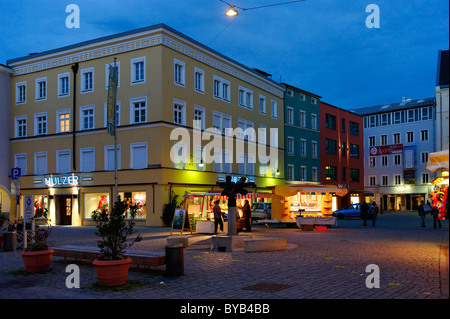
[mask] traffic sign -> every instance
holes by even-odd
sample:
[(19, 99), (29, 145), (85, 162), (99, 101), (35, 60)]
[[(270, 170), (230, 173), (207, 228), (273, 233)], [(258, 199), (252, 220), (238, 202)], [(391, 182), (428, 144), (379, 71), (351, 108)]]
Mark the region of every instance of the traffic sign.
[(16, 168), (12, 168), (11, 171), (11, 179), (13, 180), (20, 179), (21, 175), (21, 169), (17, 167)]

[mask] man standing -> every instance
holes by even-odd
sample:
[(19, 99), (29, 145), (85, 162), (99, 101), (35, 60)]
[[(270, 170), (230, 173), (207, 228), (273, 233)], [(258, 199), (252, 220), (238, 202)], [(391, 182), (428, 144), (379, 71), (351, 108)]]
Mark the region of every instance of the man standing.
[(219, 224), (220, 226), (220, 232), (224, 231), (223, 230), (223, 225), (222, 214), (221, 209), (219, 205), (220, 200), (216, 200), (215, 202), (215, 206), (213, 207), (214, 221), (214, 234), (217, 234), (217, 229)]
[(248, 200), (245, 200), (245, 203), (242, 209), (244, 220), (245, 218), (245, 224), (246, 232), (251, 232), (251, 209)]
[(425, 226), (425, 218), (426, 214), (425, 207), (426, 206), (423, 200), (418, 208), (418, 213), (421, 218), (421, 228), (424, 228)]
[(369, 212), (369, 208), (368, 204), (364, 201), (360, 208), (361, 212), (361, 216), (363, 219), (363, 226), (367, 226), (367, 220)]

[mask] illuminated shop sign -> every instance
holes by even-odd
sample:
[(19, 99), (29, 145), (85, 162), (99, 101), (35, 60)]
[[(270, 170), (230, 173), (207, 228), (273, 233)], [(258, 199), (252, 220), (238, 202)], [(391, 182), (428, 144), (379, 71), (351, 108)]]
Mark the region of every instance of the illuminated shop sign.
[(79, 185), (79, 176), (73, 175), (59, 175), (53, 176), (52, 174), (52, 176), (44, 178), (44, 182), (47, 187), (64, 186), (75, 186)]

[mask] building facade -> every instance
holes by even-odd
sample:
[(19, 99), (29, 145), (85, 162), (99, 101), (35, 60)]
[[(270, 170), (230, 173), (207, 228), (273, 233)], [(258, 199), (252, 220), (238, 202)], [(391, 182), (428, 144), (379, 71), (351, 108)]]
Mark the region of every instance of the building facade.
[(402, 102), (363, 108), (354, 111), (364, 117), (364, 157), (365, 173), (364, 182), (366, 191), (374, 196), (376, 200), (380, 204), (382, 210), (416, 210), (422, 200), (427, 200), (432, 188), (430, 183), (435, 176), (426, 170), (428, 155), (435, 150), (435, 142), (436, 137), (435, 124), (436, 111), (435, 98), (430, 98), (415, 100), (403, 98)]
[(364, 199), (364, 165), (363, 120), (362, 116), (321, 101), (320, 104), (320, 133), (321, 155), (320, 168), (321, 166), (321, 184), (328, 185), (335, 185), (340, 188), (344, 188), (348, 189), (348, 194), (342, 197), (333, 196), (333, 211), (337, 209), (344, 208), (353, 203), (361, 203)]
[(435, 151), (448, 150), (449, 148), (449, 66), (449, 50), (444, 50), (446, 51), (439, 50), (438, 55), (436, 86), (436, 144)]
[(0, 150), (1, 148), (0, 156), (0, 213), (10, 213), (10, 182), (9, 177), (10, 167), (9, 163), (10, 155), (10, 133), (11, 121), (10, 123), (11, 115), (11, 79), (13, 71), (6, 66), (0, 64), (0, 142)]
[(300, 89), (288, 84), (282, 83), (286, 88), (284, 102), (285, 138), (284, 142), (285, 148), (285, 176), (287, 181), (298, 182), (320, 182), (320, 96)]
[[(283, 87), (270, 79), (163, 24), (159, 24), (8, 61), (8, 65), (14, 70), (12, 89), (11, 166), (22, 168), (22, 195), (34, 195), (36, 210), (46, 215), (53, 224), (90, 225), (92, 211), (110, 206), (114, 191), (114, 138), (106, 131), (106, 106), (108, 87), (108, 68), (115, 58), (119, 76), (117, 94), (117, 139), (118, 193), (121, 198), (139, 205), (137, 220), (140, 225), (161, 226), (163, 208), (174, 193), (181, 197), (186, 193), (218, 189), (215, 182), (225, 180), (225, 175), (244, 176), (256, 183), (258, 189), (284, 183), (284, 148)], [(264, 145), (262, 156), (250, 150), (257, 145)], [(242, 143), (245, 148), (226, 148), (227, 143)], [(243, 133), (232, 129), (248, 130)]]

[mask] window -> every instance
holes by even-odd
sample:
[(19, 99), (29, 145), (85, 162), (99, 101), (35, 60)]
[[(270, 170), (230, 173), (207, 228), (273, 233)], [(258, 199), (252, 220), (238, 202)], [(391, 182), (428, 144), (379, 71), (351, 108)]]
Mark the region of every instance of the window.
[(202, 93), (204, 93), (204, 71), (200, 69), (195, 67), (194, 70), (194, 85), (195, 91)]
[(413, 143), (414, 141), (414, 132), (407, 132), (407, 143)]
[(369, 146), (375, 146), (375, 136), (370, 136), (369, 139)]
[(253, 109), (253, 92), (250, 90), (246, 88), (239, 86), (239, 104), (242, 108), (243, 107), (250, 109)]
[(317, 167), (312, 167), (312, 180), (313, 182), (317, 182), (318, 180), (318, 172)]
[(179, 60), (175, 59), (174, 60), (174, 83), (176, 84), (184, 87), (185, 85), (185, 63)]
[(421, 109), (422, 111), (422, 120), (431, 120), (433, 118), (432, 113), (432, 107), (425, 107)]
[(292, 164), (288, 164), (288, 170), (287, 179), (290, 180), (294, 180), (294, 165)]
[(232, 156), (232, 152), (224, 150), (220, 151), (215, 149), (213, 159), (213, 170), (214, 172), (218, 172), (231, 173), (232, 171), (232, 164), (233, 160)]
[(15, 137), (26, 137), (27, 135), (27, 116), (19, 116), (15, 117)]
[(387, 145), (387, 135), (381, 135), (381, 145)]
[(394, 175), (394, 185), (401, 185), (401, 175)]
[(253, 122), (243, 119), (239, 118), (238, 121), (238, 128), (242, 130), (242, 132), (239, 132), (238, 137), (241, 138), (247, 139), (251, 141), (255, 141), (255, 137), (254, 124)]
[(387, 155), (383, 155), (382, 157), (381, 155), (382, 162), (382, 166), (387, 166), (388, 164), (388, 157)]
[(350, 145), (350, 157), (355, 158), (359, 158), (359, 145), (351, 144)]
[(304, 139), (300, 139), (300, 156), (305, 156), (307, 155), (306, 150), (306, 140)]
[(346, 142), (342, 142), (340, 147), (341, 151), (341, 155), (342, 157), (346, 157), (347, 155), (347, 151)]
[[(108, 91), (109, 85), (109, 72), (110, 64), (114, 69), (114, 63), (107, 63), (105, 66), (105, 87)], [(120, 87), (120, 62), (116, 61), (116, 68), (115, 66), (117, 73), (117, 87)]]
[(376, 167), (376, 157), (370, 157), (369, 160), (369, 166), (372, 167)]
[(359, 136), (359, 123), (351, 121), (350, 122), (350, 134), (355, 136)]
[(387, 175), (382, 175), (382, 186), (388, 186), (389, 184), (389, 179)]
[(317, 104), (317, 99), (312, 97), (311, 98), (311, 103), (313, 104)]
[(254, 155), (245, 153), (239, 153), (238, 158), (238, 172), (239, 174), (248, 175), (254, 175), (255, 173), (255, 165), (256, 159)]
[(147, 82), (146, 81), (146, 75), (145, 71), (146, 67), (145, 68), (146, 62), (146, 56), (142, 57), (131, 59), (131, 85), (139, 84)]
[(359, 182), (360, 180), (360, 170), (358, 169), (350, 169), (350, 181), (353, 182)]
[(58, 74), (58, 97), (62, 97), (67, 96), (70, 94), (70, 73), (68, 72), (66, 73)]
[(400, 154), (396, 154), (395, 156), (394, 154), (394, 165), (401, 165), (401, 156)]
[(80, 171), (83, 172), (90, 172), (95, 171), (95, 149), (94, 147), (90, 147), (88, 148), (81, 148), (80, 151)]
[(260, 125), (258, 129), (258, 143), (262, 145), (267, 145), (267, 127), (263, 125)]
[(313, 130), (317, 130), (317, 115), (315, 114), (311, 114), (311, 127)]
[(24, 82), (20, 82), (16, 83), (16, 104), (21, 104), (26, 103), (26, 81), (22, 81)]
[(393, 140), (394, 144), (400, 144), (400, 133), (394, 133), (393, 136)]
[(305, 94), (300, 93), (299, 95), (299, 99), (302, 101), (305, 101), (306, 99)]
[(302, 111), (300, 111), (300, 127), (306, 127), (306, 112)]
[(342, 167), (341, 170), (341, 179), (342, 181), (346, 181), (346, 167)]
[(287, 94), (289, 97), (293, 97), (294, 95), (294, 94), (293, 90), (289, 89), (287, 89)]
[(260, 114), (266, 114), (266, 97), (262, 95), (259, 95), (259, 110)]
[(421, 155), (421, 162), (423, 163), (427, 163), (428, 161), (429, 153), (427, 152), (422, 152)]
[[(115, 170), (115, 146), (113, 145), (108, 145), (104, 146), (104, 166), (106, 171), (110, 171)], [(121, 169), (121, 149), (120, 145), (117, 145), (117, 169)]]
[(94, 129), (94, 120), (95, 116), (94, 111), (94, 107), (95, 106), (91, 105), (90, 106), (86, 106), (80, 107), (80, 130), (83, 130)]
[(214, 76), (213, 85), (213, 89), (214, 97), (218, 99), (226, 101), (230, 101), (230, 82), (226, 80), (216, 76)]
[(138, 169), (147, 168), (148, 164), (147, 163), (147, 142), (143, 142), (139, 143), (131, 143), (130, 146), (130, 168), (133, 169)]
[(294, 155), (294, 138), (292, 137), (288, 137), (287, 140), (287, 146), (288, 154), (290, 155)]
[(330, 180), (334, 181), (337, 180), (337, 170), (336, 166), (326, 166), (325, 168), (325, 172), (326, 180)]
[(186, 115), (185, 111), (186, 107), (186, 105), (184, 101), (174, 99), (173, 114), (173, 120), (175, 124), (182, 125), (186, 125), (186, 121), (185, 119)]
[(80, 71), (81, 77), (81, 94), (86, 93), (93, 92), (94, 90), (94, 68), (86, 68), (88, 69), (83, 69)]
[(36, 90), (36, 99), (37, 101), (42, 100), (46, 100), (47, 98), (47, 77), (42, 77), (44, 78), (39, 78), (35, 80)]
[(70, 158), (70, 150), (57, 150), (56, 153), (56, 172), (61, 174), (68, 173), (71, 171)]
[(34, 174), (37, 175), (42, 175), (47, 174), (47, 152), (37, 152), (35, 153), (34, 154)]
[(317, 143), (316, 141), (312, 141), (311, 146), (311, 153), (313, 158), (317, 158), (318, 156), (318, 150)]
[(414, 122), (414, 110), (407, 110), (407, 122)]
[(325, 145), (326, 153), (331, 154), (337, 154), (337, 144), (336, 140), (326, 139), (325, 141)]
[(194, 121), (193, 126), (195, 129), (204, 130), (205, 128), (205, 109), (202, 107), (195, 105), (194, 108)]
[(369, 176), (369, 185), (372, 186), (376, 186), (376, 176)]
[(421, 130), (421, 141), (428, 141), (428, 130)]
[(37, 115), (36, 113), (34, 117), (35, 121), (34, 125), (35, 131), (35, 135), (43, 135), (47, 134), (47, 113), (38, 113)]
[(300, 169), (300, 179), (301, 181), (305, 181), (307, 179), (306, 172), (306, 166), (301, 166)]
[(294, 113), (293, 108), (289, 107), (287, 109), (287, 124), (289, 124), (293, 125), (294, 123)]
[(325, 127), (331, 129), (336, 130), (336, 116), (330, 114), (326, 114), (325, 117)]
[(425, 184), (429, 182), (429, 174), (427, 173), (422, 173), (422, 183)]
[(17, 167), (21, 169), (21, 175), (27, 175), (27, 154), (25, 153), (21, 153), (23, 154), (15, 154), (14, 157), (14, 167)]
[(142, 97), (140, 98), (136, 98), (130, 99), (130, 124), (134, 124), (143, 123), (147, 122), (147, 108), (146, 103), (147, 99), (146, 97)]
[(379, 116), (381, 117), (380, 121), (381, 126), (385, 126), (390, 124), (390, 113), (384, 113)]
[(227, 135), (230, 136), (232, 135), (231, 120), (231, 116), (230, 116), (226, 114), (214, 111), (213, 112), (213, 127), (219, 130), (221, 134)]
[(273, 100), (271, 100), (271, 114), (272, 118), (277, 118), (277, 102)]
[(194, 152), (194, 158), (195, 170), (203, 171), (207, 170), (206, 169), (205, 161), (203, 159), (203, 147), (198, 145), (195, 145)]

